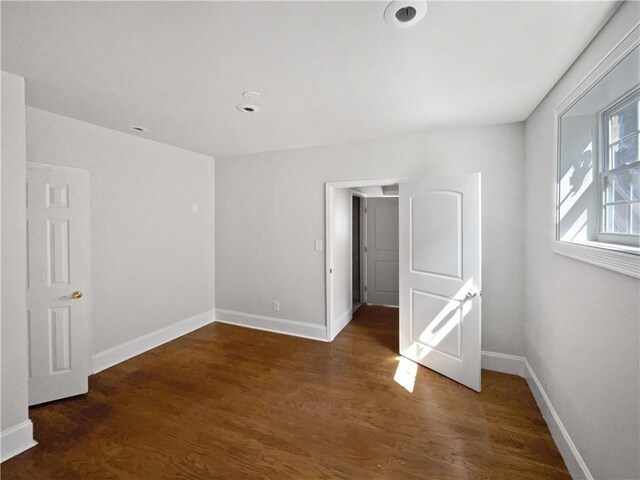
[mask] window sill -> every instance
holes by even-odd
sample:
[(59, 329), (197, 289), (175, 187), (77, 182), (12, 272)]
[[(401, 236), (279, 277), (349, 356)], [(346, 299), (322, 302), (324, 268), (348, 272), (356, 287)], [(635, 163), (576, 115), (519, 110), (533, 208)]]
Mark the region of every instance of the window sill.
[(563, 241), (556, 241), (554, 249), (555, 253), (598, 266), (636, 278), (640, 278), (640, 252), (638, 248), (608, 244), (597, 242), (574, 243)]

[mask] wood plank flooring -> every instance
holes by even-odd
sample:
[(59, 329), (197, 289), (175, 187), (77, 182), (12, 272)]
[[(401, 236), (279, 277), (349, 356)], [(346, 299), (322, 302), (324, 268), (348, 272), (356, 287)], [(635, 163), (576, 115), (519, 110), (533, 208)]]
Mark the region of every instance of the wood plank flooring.
[(379, 307), (361, 307), (350, 324), (331, 344), (220, 324), (211, 325), (91, 377), (89, 394), (32, 408), (30, 412), (39, 445), (1, 465), (2, 479), (297, 479), (561, 479), (570, 477), (524, 379), (483, 370), (483, 392), (478, 394), (420, 366), (412, 394), (393, 380), (398, 366), (397, 310)]

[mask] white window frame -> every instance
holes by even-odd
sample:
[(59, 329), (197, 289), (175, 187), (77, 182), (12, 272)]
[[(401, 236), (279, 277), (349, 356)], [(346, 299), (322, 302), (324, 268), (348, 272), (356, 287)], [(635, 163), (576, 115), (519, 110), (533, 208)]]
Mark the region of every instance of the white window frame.
[[(640, 45), (640, 24), (637, 24), (578, 85), (557, 107), (555, 113), (555, 130), (556, 174), (554, 180), (554, 185), (556, 196), (554, 204), (555, 228), (555, 242), (554, 249), (555, 253), (605, 268), (640, 279), (640, 251), (637, 247), (606, 242), (606, 237), (597, 236), (599, 241), (572, 242), (560, 239), (560, 220), (558, 206), (560, 202), (559, 174), (561, 165), (560, 144), (560, 128), (562, 116), (625, 57), (634, 49)], [(600, 179), (600, 159), (597, 164), (597, 178)], [(598, 216), (598, 233), (601, 229), (600, 212)], [(598, 180), (597, 192), (600, 197), (601, 188)], [(598, 134), (598, 143), (603, 144), (603, 138)], [(602, 199), (598, 198), (598, 207), (601, 208)]]
[[(610, 157), (609, 124), (609, 119), (612, 114), (618, 111), (629, 103), (636, 102), (640, 99), (640, 86), (621, 96), (620, 98), (610, 105), (599, 115), (598, 127), (600, 131), (599, 138), (602, 147), (598, 149), (599, 157), (596, 163), (598, 167), (598, 231), (597, 238), (598, 242), (624, 245), (637, 248), (640, 244), (640, 235), (628, 233), (616, 233), (604, 231), (604, 206), (618, 203), (623, 204), (640, 203), (640, 201), (636, 202), (627, 201), (613, 202), (605, 202), (604, 198), (605, 188), (605, 177), (631, 170), (640, 166), (640, 160), (614, 169), (609, 169)], [(635, 133), (627, 135), (627, 137), (619, 139), (618, 142), (634, 135), (640, 138), (640, 130), (637, 129)]]

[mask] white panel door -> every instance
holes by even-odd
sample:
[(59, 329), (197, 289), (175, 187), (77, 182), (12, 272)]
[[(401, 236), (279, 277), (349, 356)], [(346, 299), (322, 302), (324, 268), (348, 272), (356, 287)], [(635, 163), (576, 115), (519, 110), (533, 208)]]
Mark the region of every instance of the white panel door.
[(88, 392), (89, 291), (88, 232), (87, 212), (88, 204), (88, 172), (77, 169), (40, 166), (30, 163), (27, 173), (27, 234), (28, 242), (27, 271), (27, 300), (29, 343), (29, 404), (32, 405)]
[(399, 239), (398, 216), (398, 198), (393, 197), (389, 198), (367, 198), (367, 211), (366, 215), (367, 229), (367, 298), (366, 303), (380, 305), (398, 305), (399, 277), (398, 269), (399, 255), (398, 245)]
[(480, 193), (480, 173), (474, 173), (455, 177), (406, 182), (400, 185), (400, 354), (477, 391), (481, 389), (481, 220)]

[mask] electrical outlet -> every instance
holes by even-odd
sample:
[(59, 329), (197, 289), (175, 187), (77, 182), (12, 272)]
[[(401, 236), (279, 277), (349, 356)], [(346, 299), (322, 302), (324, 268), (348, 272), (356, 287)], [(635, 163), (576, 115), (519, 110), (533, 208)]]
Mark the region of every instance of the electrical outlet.
[(278, 301), (274, 301), (273, 304), (273, 310), (277, 312), (281, 311), (280, 310), (280, 302)]

